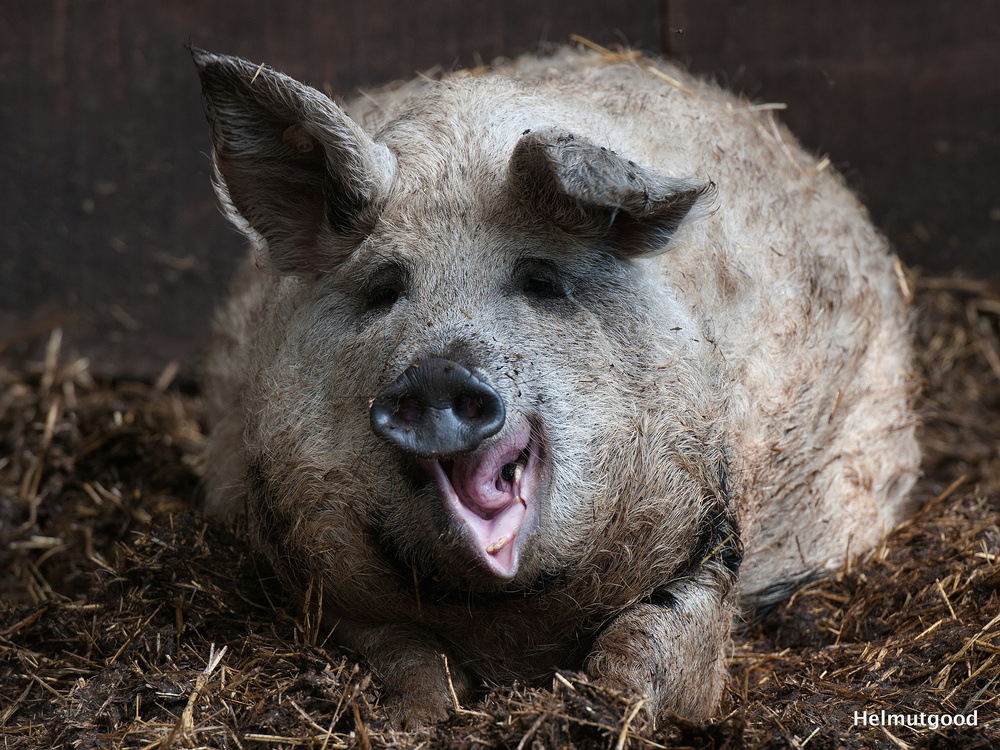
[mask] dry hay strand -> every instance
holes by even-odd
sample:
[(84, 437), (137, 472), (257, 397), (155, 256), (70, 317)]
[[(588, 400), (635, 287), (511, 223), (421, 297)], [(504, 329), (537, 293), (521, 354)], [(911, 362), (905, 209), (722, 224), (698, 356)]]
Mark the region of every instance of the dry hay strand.
[[(265, 564), (248, 553), (239, 536), (191, 512), (200, 487), (204, 440), (201, 401), (170, 386), (170, 367), (157, 385), (92, 382), (84, 361), (61, 362), (59, 333), (53, 331), (43, 363), (0, 373), (0, 722), (5, 748), (103, 747), (112, 748), (483, 748), (775, 748), (990, 747), (1000, 742), (1000, 377), (990, 356), (1000, 325), (1000, 296), (983, 281), (910, 277), (904, 280), (916, 299), (917, 367), (924, 385), (918, 404), (925, 473), (914, 492), (923, 509), (872, 552), (833, 576), (812, 582), (736, 638), (731, 682), (721, 718), (698, 725), (677, 721), (654, 727), (641, 710), (643, 697), (613, 693), (575, 674), (559, 673), (548, 689), (516, 686), (493, 690), (433, 730), (393, 731), (381, 707), (378, 683), (368, 666), (334, 644), (316, 591), (299, 602), (288, 599)], [(978, 713), (976, 727), (922, 728), (854, 726), (855, 712), (885, 710), (891, 713)]]

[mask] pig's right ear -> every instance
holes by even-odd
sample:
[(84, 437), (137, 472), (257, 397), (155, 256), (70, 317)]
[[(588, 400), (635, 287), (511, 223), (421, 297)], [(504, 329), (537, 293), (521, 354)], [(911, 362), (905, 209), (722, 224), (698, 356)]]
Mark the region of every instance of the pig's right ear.
[(233, 222), (260, 247), (265, 244), (270, 262), (279, 272), (314, 274), (332, 270), (371, 230), (386, 199), (395, 169), (395, 159), (387, 147), (368, 136), (329, 97), (265, 66), (258, 66), (241, 59), (191, 49), (202, 82), (205, 110), (212, 129), (214, 166), (217, 178), (216, 189)]

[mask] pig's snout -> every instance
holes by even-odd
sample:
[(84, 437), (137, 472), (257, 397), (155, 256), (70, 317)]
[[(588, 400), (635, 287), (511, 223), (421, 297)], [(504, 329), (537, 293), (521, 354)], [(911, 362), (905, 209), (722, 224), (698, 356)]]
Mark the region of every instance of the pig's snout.
[(440, 457), (474, 450), (481, 442), (499, 431), (505, 423), (505, 408), (500, 395), (462, 365), (450, 360), (433, 358), (413, 364), (375, 398), (370, 409), (370, 422), (375, 434), (410, 453), (422, 457)]

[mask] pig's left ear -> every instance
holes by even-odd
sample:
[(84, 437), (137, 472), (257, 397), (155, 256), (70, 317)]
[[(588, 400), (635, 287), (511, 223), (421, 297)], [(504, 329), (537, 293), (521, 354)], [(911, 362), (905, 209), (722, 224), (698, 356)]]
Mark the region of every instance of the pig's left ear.
[(697, 203), (709, 203), (715, 188), (714, 183), (668, 177), (639, 166), (584, 138), (555, 129), (526, 132), (516, 145), (509, 166), (509, 185), (514, 194), (530, 211), (570, 232), (581, 233), (606, 239), (618, 257), (638, 257), (655, 255), (665, 251), (682, 223)]

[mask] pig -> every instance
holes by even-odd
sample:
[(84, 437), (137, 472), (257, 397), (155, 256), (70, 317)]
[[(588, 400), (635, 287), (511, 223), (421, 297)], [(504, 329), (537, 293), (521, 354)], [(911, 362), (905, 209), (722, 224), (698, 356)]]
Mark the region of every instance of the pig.
[(580, 670), (592, 681), (644, 698), (650, 717), (704, 720), (719, 709), (734, 621), (874, 546), (912, 510), (909, 492), (918, 472), (906, 279), (858, 200), (831, 167), (805, 152), (764, 106), (755, 106), (664, 61), (563, 49), (479, 70), (397, 84), (343, 104), (262, 64), (193, 49), (212, 135), (215, 188), (225, 212), (253, 246), (217, 322), (204, 383), (210, 421), (206, 510), (239, 524), (293, 592), (317, 586), (336, 641), (364, 657), (380, 681), (383, 706), (396, 725), (431, 725), (487, 686), (544, 681), (557, 669)]

